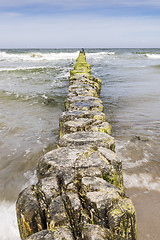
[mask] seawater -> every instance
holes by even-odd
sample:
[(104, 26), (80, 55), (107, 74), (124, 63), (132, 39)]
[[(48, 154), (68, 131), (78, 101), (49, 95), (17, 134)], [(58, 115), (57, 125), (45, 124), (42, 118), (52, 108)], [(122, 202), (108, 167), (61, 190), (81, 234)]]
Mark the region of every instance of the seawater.
[[(20, 240), (16, 219), (15, 204), (19, 192), (27, 186), (36, 183), (36, 165), (39, 159), (48, 151), (56, 147), (58, 140), (59, 118), (64, 108), (64, 101), (67, 96), (68, 90), (68, 82), (70, 71), (74, 65), (79, 53), (79, 49), (1, 49), (0, 54), (0, 165), (0, 240)], [(87, 60), (91, 65), (92, 75), (102, 79), (101, 99), (103, 100), (107, 121), (111, 123), (113, 135), (116, 140), (116, 152), (120, 155), (123, 162), (123, 168), (125, 188), (127, 193), (134, 203), (137, 212), (138, 222), (138, 239), (159, 239), (159, 231), (160, 187), (160, 112), (159, 108), (160, 98), (160, 49), (85, 49)]]

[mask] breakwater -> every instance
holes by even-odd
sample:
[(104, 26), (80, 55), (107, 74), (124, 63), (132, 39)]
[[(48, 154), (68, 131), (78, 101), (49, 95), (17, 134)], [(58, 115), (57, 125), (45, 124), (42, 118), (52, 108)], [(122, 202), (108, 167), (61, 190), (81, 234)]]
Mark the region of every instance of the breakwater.
[(39, 162), (37, 168), (38, 183), (27, 188), (21, 192), (17, 201), (17, 216), (20, 234), (22, 239), (64, 239), (68, 240), (75, 239), (136, 239), (136, 215), (135, 210), (131, 201), (125, 194), (123, 184), (122, 164), (119, 157), (115, 152), (115, 144), (114, 139), (111, 135), (111, 128), (110, 124), (106, 122), (106, 117), (103, 111), (103, 104), (99, 97), (101, 86), (101, 79), (91, 77), (90, 66), (86, 61), (85, 52), (80, 52), (73, 70), (70, 73), (69, 93), (65, 103), (66, 111), (62, 113), (60, 120), (59, 133), (60, 138), (57, 148), (47, 153)]

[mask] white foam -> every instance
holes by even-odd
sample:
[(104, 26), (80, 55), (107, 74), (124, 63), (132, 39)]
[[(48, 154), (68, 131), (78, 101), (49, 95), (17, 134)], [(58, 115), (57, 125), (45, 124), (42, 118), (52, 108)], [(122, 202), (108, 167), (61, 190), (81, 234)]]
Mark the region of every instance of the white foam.
[(122, 158), (121, 156), (121, 158), (123, 162), (123, 169), (131, 169), (142, 166), (149, 161), (145, 158), (144, 158), (140, 160), (138, 160), (134, 162), (133, 163), (131, 158)]
[[(146, 142), (142, 149), (142, 145), (140, 149), (138, 141), (137, 143), (132, 142), (129, 140), (125, 142), (123, 141), (116, 141), (116, 150), (118, 154), (121, 158), (123, 165), (123, 169), (131, 169), (136, 168), (142, 166), (147, 163), (150, 159), (150, 155), (148, 151), (148, 147), (146, 150), (144, 146), (148, 144)], [(136, 150), (139, 155), (137, 153), (137, 157), (135, 154)]]
[(146, 54), (147, 57), (151, 59), (160, 59), (160, 54)]
[(88, 58), (101, 57), (106, 56), (115, 55), (115, 52), (97, 52), (93, 53), (86, 53), (86, 57)]
[(36, 66), (34, 67), (15, 67), (9, 68), (11, 67), (5, 68), (0, 68), (0, 72), (6, 71), (10, 72), (11, 71), (18, 71), (27, 70), (42, 69), (49, 68), (46, 66)]
[(0, 203), (0, 240), (20, 240), (16, 215), (15, 204), (7, 201), (3, 201), (1, 202)]
[(22, 190), (27, 187), (31, 185), (33, 185), (37, 183), (38, 181), (37, 177), (36, 170), (34, 172), (32, 171), (26, 171), (24, 174), (24, 176), (26, 179), (27, 180), (25, 185), (24, 185)]
[(126, 188), (134, 188), (134, 187), (138, 188), (142, 188), (148, 190), (152, 190), (159, 191), (160, 193), (160, 178), (156, 177), (158, 178), (153, 178), (150, 174), (146, 173), (134, 174), (129, 175), (124, 172), (123, 174), (124, 180), (124, 184)]
[(77, 52), (70, 52), (72, 53), (66, 52), (62, 52), (56, 53), (50, 52), (52, 53), (33, 52), (27, 53), (22, 53), (16, 54), (18, 53), (12, 53), (0, 52), (0, 61), (5, 61), (3, 60), (12, 61), (30, 61), (34, 62), (41, 61), (55, 61), (59, 60), (76, 59), (78, 57), (79, 51), (75, 51)]

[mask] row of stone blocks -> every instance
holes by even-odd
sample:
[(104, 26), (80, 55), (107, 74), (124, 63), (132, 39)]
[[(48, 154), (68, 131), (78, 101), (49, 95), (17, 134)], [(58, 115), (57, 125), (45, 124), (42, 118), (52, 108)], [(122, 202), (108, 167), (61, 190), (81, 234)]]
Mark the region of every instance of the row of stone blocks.
[(19, 196), (16, 204), (18, 224), (21, 238), (29, 240), (36, 240), (40, 239), (49, 240), (102, 240), (106, 239), (111, 240), (115, 239), (120, 240), (124, 239), (131, 240), (137, 239), (136, 226), (136, 215), (134, 207), (130, 199), (125, 196), (123, 184), (122, 164), (119, 157), (115, 152), (115, 144), (114, 139), (111, 135), (111, 128), (110, 124), (106, 122), (106, 117), (103, 111), (103, 104), (99, 97), (101, 86), (101, 80), (97, 78), (92, 78), (90, 71), (90, 66), (86, 61), (85, 52), (80, 52), (73, 70), (70, 73), (69, 93), (65, 103), (66, 111), (62, 113), (59, 126), (59, 143), (57, 149), (48, 152), (39, 162), (37, 168), (38, 183), (27, 188), (22, 191)]

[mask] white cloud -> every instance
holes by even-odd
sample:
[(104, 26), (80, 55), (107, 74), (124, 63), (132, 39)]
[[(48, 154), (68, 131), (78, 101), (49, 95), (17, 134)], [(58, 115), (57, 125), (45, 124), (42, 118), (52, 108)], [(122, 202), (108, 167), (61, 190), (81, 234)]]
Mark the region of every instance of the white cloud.
[(5, 17), (1, 15), (0, 18), (1, 23), (0, 28), (1, 37), (0, 40), (0, 48), (29, 47), (37, 48), (42, 47), (50, 48), (69, 47), (109, 47), (160, 47), (160, 18), (138, 17), (119, 18), (119, 17), (114, 18), (110, 17), (100, 17), (94, 16), (90, 17), (79, 15), (74, 15), (66, 17), (62, 16), (46, 17), (32, 17), (30, 18), (18, 16), (17, 17), (7, 16)]
[(158, 0), (134, 0), (136, 1), (130, 0), (85, 0), (81, 0), (77, 1), (73, 0), (26, 0), (7, 0), (3, 1), (1, 0), (0, 4), (0, 8), (3, 7), (19, 7), (24, 6), (37, 4), (37, 6), (42, 4), (48, 6), (48, 5), (54, 7), (60, 7), (66, 9), (79, 9), (89, 7), (96, 7), (101, 8), (109, 6), (131, 6), (129, 7), (136, 6), (149, 6), (160, 7), (160, 1)]

